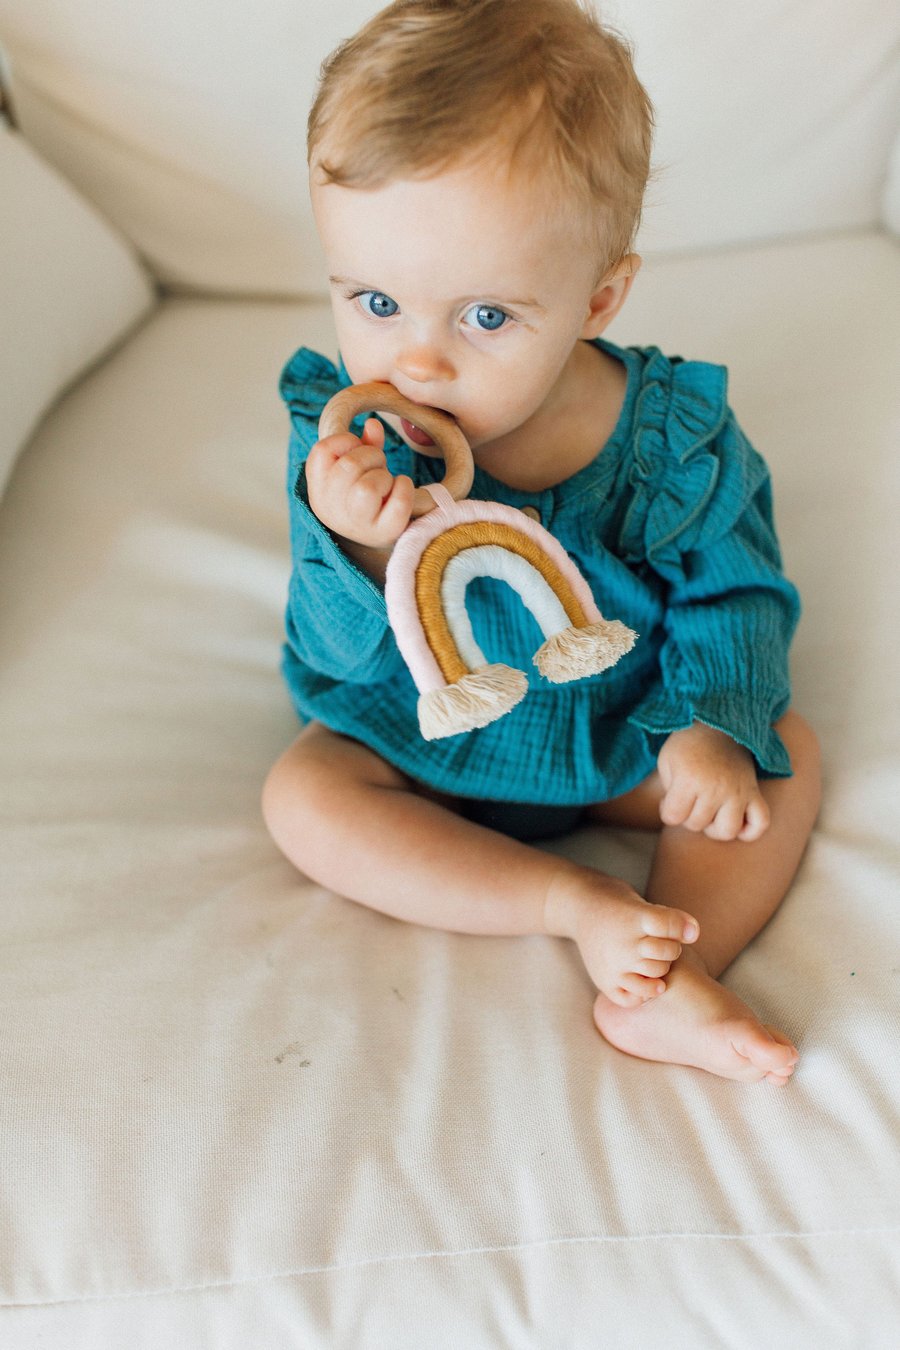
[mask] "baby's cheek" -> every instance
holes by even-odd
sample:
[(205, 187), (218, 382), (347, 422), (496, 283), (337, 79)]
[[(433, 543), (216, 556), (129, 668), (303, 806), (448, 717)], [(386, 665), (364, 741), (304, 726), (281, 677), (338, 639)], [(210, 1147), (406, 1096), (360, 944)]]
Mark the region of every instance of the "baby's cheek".
[(533, 400), (522, 396), (517, 398), (504, 391), (502, 384), (498, 379), (498, 384), (486, 392), (464, 412), (460, 410), (460, 421), (473, 448), (502, 438), (515, 432), (535, 414), (536, 406)]

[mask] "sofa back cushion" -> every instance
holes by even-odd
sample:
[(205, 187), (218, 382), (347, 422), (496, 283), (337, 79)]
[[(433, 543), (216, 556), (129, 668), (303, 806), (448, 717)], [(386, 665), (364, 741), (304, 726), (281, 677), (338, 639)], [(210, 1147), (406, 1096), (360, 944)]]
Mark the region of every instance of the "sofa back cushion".
[(44, 412), (62, 391), (120, 340), (157, 302), (154, 286), (131, 248), (57, 170), (41, 160), (29, 144), (0, 118), (0, 494), (5, 486), (16, 457)]
[[(91, 0), (89, 24), (71, 0), (0, 0), (0, 42), (7, 47), (20, 122), (31, 140), (67, 173), (140, 250), (164, 284), (177, 289), (294, 296), (323, 290), (322, 268), (307, 202), (305, 168), (305, 121), (320, 63), (330, 50), (382, 6), (382, 0), (136, 0)], [(895, 120), (900, 8), (891, 0), (760, 0), (743, 5), (711, 0), (600, 0), (600, 13), (635, 44), (637, 68), (657, 108), (656, 179), (650, 188), (639, 247), (650, 252), (711, 247), (814, 231), (830, 231), (875, 224)]]

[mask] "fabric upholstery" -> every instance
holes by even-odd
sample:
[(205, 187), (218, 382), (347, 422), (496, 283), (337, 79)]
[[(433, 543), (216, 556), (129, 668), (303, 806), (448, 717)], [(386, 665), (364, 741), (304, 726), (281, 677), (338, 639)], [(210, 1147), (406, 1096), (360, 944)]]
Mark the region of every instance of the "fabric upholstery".
[(57, 169), (44, 162), (27, 141), (0, 119), (0, 414), (0, 494), (18, 453), (57, 396), (135, 327), (151, 310), (156, 300), (153, 284), (128, 245)]
[[(896, 601), (900, 263), (885, 235), (860, 233), (648, 264), (609, 336), (728, 365), (735, 412), (772, 467), (784, 561), (805, 602), (792, 659), (795, 703), (823, 742), (826, 802), (794, 888), (775, 918), (726, 973), (726, 983), (796, 1041), (803, 1059), (786, 1090), (633, 1060), (606, 1045), (591, 1025), (591, 986), (573, 945), (557, 939), (476, 938), (414, 928), (368, 911), (303, 880), (275, 850), (258, 814), (266, 768), (297, 731), (278, 670), (288, 553), (283, 488), (288, 421), (276, 387), (285, 357), (302, 344), (335, 354), (324, 307), (172, 300), (56, 405), (21, 458), (0, 509), (5, 611), (0, 683), (0, 776), (5, 792), (0, 903), (0, 1342), (5, 1350), (295, 1347), (299, 1350), (591, 1350), (602, 1343), (636, 1349), (654, 1335), (678, 1350), (894, 1349), (900, 1308), (900, 1229), (896, 799), (900, 791)], [(643, 884), (652, 837), (592, 827), (549, 846)]]

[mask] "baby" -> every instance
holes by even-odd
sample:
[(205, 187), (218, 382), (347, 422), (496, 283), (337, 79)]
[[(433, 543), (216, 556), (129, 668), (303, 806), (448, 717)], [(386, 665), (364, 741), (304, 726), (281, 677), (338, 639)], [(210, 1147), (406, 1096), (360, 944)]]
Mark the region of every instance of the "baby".
[[(262, 800), (268, 829), (289, 860), (317, 883), (398, 919), (470, 934), (549, 934), (574, 940), (598, 992), (592, 1015), (605, 1040), (632, 1056), (691, 1065), (729, 1078), (786, 1084), (799, 1058), (793, 1044), (716, 979), (767, 922), (792, 882), (819, 807), (819, 762), (816, 735), (790, 705), (786, 652), (799, 615), (798, 594), (782, 573), (767, 469), (728, 409), (724, 367), (612, 343), (601, 336), (624, 304), (642, 260), (631, 251), (649, 172), (652, 110), (623, 43), (574, 0), (395, 0), (327, 60), (308, 126), (312, 204), (328, 267), (342, 367), (301, 348), (284, 369), (280, 388), (292, 416), (289, 486), (294, 564), (288, 606), (284, 672), (304, 730), (270, 770)], [(500, 581), (474, 580), (466, 601), (476, 639), (488, 658), (531, 670), (529, 695), (506, 717), (471, 733), (424, 742), (416, 718), (417, 693), (387, 623), (382, 581), (393, 546), (409, 522), (414, 486), (438, 481), (444, 466), (426, 432), (391, 414), (318, 440), (319, 413), (341, 386), (386, 381), (415, 403), (440, 408), (455, 417), (475, 453), (474, 497), (520, 507), (547, 526), (584, 573), (601, 610), (641, 635), (614, 669), (565, 685), (549, 685), (529, 663), (540, 637), (519, 597)], [(644, 896), (618, 878), (535, 847), (533, 840), (568, 831), (581, 821), (661, 831)]]

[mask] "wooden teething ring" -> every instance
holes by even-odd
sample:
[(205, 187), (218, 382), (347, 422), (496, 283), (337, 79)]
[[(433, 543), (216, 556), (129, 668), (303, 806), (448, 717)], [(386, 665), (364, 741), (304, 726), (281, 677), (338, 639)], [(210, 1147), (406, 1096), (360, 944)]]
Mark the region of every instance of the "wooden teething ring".
[[(401, 395), (394, 386), (385, 382), (370, 382), (348, 386), (332, 397), (322, 412), (318, 429), (320, 438), (347, 431), (352, 420), (362, 412), (382, 411), (401, 416), (430, 435), (447, 463), (443, 486), (456, 501), (468, 496), (474, 477), (474, 462), (468, 442), (452, 417), (438, 409), (416, 404)], [(412, 512), (413, 517), (423, 516), (434, 508), (435, 500), (427, 488), (421, 487), (415, 491)]]

